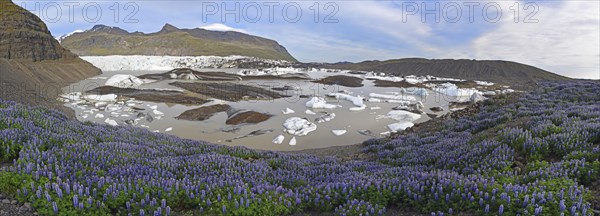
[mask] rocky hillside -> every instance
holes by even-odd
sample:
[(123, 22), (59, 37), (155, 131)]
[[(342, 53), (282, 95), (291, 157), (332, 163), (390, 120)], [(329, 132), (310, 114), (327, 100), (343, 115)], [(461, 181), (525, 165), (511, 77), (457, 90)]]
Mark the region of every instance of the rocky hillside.
[(97, 25), (86, 31), (75, 33), (61, 39), (61, 44), (75, 53), (84, 56), (123, 55), (158, 55), (181, 56), (205, 56), (209, 55), (220, 56), (239, 55), (269, 59), (279, 60), (296, 61), (296, 59), (290, 55), (286, 49), (275, 41), (268, 39), (233, 31), (212, 31), (199, 28), (191, 29), (180, 29), (167, 23), (159, 32), (151, 33), (147, 34), (139, 32), (135, 32), (131, 33), (117, 27), (113, 27), (102, 25)]
[(463, 59), (459, 60), (449, 59), (431, 59), (409, 58), (407, 59), (401, 59), (382, 61), (368, 61), (357, 63), (340, 63), (327, 66), (332, 68), (368, 71), (377, 71), (397, 75), (430, 75), (440, 77), (456, 78), (463, 79), (489, 81), (497, 83), (510, 84), (522, 84), (533, 81), (548, 80), (568, 80), (569, 78), (552, 73), (539, 68), (515, 62), (506, 61), (478, 60), (469, 60)]
[(35, 15), (7, 0), (0, 0), (0, 81), (1, 85), (0, 98), (13, 100), (38, 105), (43, 105), (60, 108), (55, 99), (61, 88), (69, 84), (101, 73), (101, 71), (61, 46), (52, 36), (43, 21)]

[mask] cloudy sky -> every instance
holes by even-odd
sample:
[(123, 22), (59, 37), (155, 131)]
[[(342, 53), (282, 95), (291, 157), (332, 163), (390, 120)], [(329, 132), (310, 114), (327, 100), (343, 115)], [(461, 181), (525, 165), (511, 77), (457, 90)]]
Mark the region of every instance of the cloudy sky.
[(325, 62), (377, 60), (412, 57), (437, 58), (497, 59), (515, 61), (535, 66), (570, 77), (600, 79), (600, 4), (598, 0), (538, 1), (409, 1), (396, 0), (376, 1), (363, 0), (329, 1), (310, 0), (294, 1), (174, 1), (159, 0), (139, 1), (14, 1), (20, 5), (40, 16), (48, 25), (53, 35), (57, 36), (75, 31), (88, 29), (97, 24), (117, 26), (130, 31), (154, 32), (159, 30), (166, 22), (181, 28), (194, 28), (201, 27), (213, 30), (232, 30), (274, 39), (286, 47), (291, 54), (302, 62)]

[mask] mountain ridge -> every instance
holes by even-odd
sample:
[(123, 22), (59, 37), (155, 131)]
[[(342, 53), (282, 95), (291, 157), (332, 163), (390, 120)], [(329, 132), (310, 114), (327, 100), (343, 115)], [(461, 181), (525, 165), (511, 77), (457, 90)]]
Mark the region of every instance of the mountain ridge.
[(238, 55), (278, 60), (285, 60), (293, 62), (298, 61), (288, 52), (286, 48), (274, 40), (235, 31), (213, 31), (200, 28), (187, 29), (183, 28), (178, 28), (173, 25), (166, 23), (159, 31), (150, 33), (134, 32), (129, 32), (118, 27), (102, 25), (95, 25), (92, 28), (82, 32), (77, 32), (62, 38), (61, 44), (76, 54), (84, 56), (129, 55), (160, 55), (183, 56), (205, 56), (209, 55), (222, 56)]
[(545, 80), (571, 80), (571, 78), (565, 77), (533, 66), (512, 61), (498, 60), (451, 59), (401, 58), (403, 59), (392, 59), (383, 61), (375, 60), (352, 63), (347, 62), (330, 64), (326, 67), (337, 69), (342, 69), (362, 71), (373, 71), (382, 72), (395, 75), (419, 75), (423, 76), (427, 75), (452, 78), (487, 81), (505, 84), (524, 84), (528, 82), (533, 82)]

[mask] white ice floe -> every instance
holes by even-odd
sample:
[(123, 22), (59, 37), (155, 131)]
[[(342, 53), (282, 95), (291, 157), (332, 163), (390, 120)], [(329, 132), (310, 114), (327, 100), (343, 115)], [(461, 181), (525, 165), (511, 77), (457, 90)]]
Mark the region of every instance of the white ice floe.
[(84, 119), (87, 119), (89, 116), (89, 114), (83, 114), (80, 116)]
[(474, 93), (479, 91), (475, 89), (465, 88), (458, 88), (455, 84), (449, 83), (442, 83), (444, 84), (440, 84), (433, 88), (433, 90), (439, 93), (453, 97), (469, 97)]
[(108, 79), (105, 84), (107, 86), (112, 86), (122, 88), (136, 88), (145, 83), (144, 82), (144, 81), (134, 76), (125, 74), (117, 74)]
[(319, 117), (314, 120), (318, 123), (321, 123), (328, 122), (332, 120), (336, 117), (335, 113), (328, 113), (330, 114), (326, 114)]
[(331, 131), (334, 135), (339, 136), (340, 136), (348, 132), (346, 131), (348, 130), (333, 130)]
[(318, 97), (313, 97), (308, 101), (305, 103), (306, 107), (316, 109), (333, 109), (338, 108), (338, 105), (330, 104), (329, 105), (325, 99), (326, 98)]
[(309, 133), (316, 130), (317, 129), (317, 125), (308, 121), (308, 120), (297, 117), (293, 117), (289, 118), (283, 123), (284, 131), (292, 135), (301, 136), (307, 135)]
[(285, 115), (290, 114), (296, 113), (295, 112), (295, 111), (289, 108), (287, 108), (281, 112)]
[(166, 127), (165, 132), (169, 132), (173, 130), (173, 128), (171, 127), (168, 128), (167, 129)]
[(415, 103), (405, 104), (400, 104), (399, 106), (392, 108), (395, 110), (403, 110), (418, 114), (423, 113), (422, 109), (424, 108), (424, 104), (420, 101), (419, 101)]
[[(388, 118), (393, 119), (397, 121), (401, 121), (412, 122), (422, 117), (421, 116), (420, 114), (415, 114), (415, 113), (403, 110), (393, 110), (389, 112), (388, 112), (383, 118)], [(378, 117), (381, 118), (382, 118), (382, 117)]]
[(96, 114), (94, 118), (104, 118), (105, 116), (103, 114), (99, 113), (97, 114)]
[(82, 93), (80, 92), (70, 92), (72, 93), (68, 93), (66, 94), (60, 95), (60, 97), (71, 101), (77, 101), (81, 100), (81, 97)]
[(379, 103), (383, 102), (383, 100), (376, 98), (371, 98), (367, 99), (368, 102), (375, 103)]
[(106, 118), (104, 122), (109, 125), (112, 126), (117, 126), (118, 124), (116, 121), (109, 118)]
[(494, 84), (493, 82), (481, 81), (474, 81), (477, 85), (484, 86), (493, 86)]
[(453, 112), (462, 110), (466, 108), (467, 107), (458, 107), (456, 108), (451, 108), (450, 111)]
[(346, 100), (351, 102), (357, 107), (354, 107), (350, 108), (350, 111), (356, 111), (363, 110), (367, 107), (366, 106), (364, 103), (364, 98), (360, 96), (353, 96), (348, 94), (340, 93), (331, 93), (326, 95), (337, 98), (338, 99)]
[(110, 112), (112, 112), (120, 110), (122, 108), (118, 105), (114, 104), (110, 104), (105, 107), (105, 111)]
[(145, 125), (140, 125), (140, 127), (145, 128), (151, 128), (149, 126)]
[(273, 143), (278, 144), (282, 144), (285, 139), (286, 138), (282, 135), (279, 135), (273, 139), (272, 142)]
[(316, 115), (316, 113), (312, 111), (307, 109), (305, 112), (305, 114), (312, 115)]
[(515, 90), (511, 89), (505, 89), (501, 91), (502, 94), (506, 94), (515, 92)]
[(408, 88), (401, 88), (400, 92), (404, 94), (409, 94), (421, 96), (428, 96), (429, 93), (428, 92), (425, 88), (410, 87)]
[(498, 94), (494, 91), (486, 91), (482, 93), (484, 97), (485, 96), (494, 96)]
[(484, 101), (486, 98), (481, 94), (483, 93), (478, 92), (474, 92), (470, 97), (470, 101), (473, 102), (477, 102)]
[(288, 144), (291, 146), (295, 146), (297, 143), (296, 137), (292, 137), (292, 138), (289, 142)]
[(150, 109), (155, 110), (159, 107), (156, 105), (147, 105)]
[(95, 94), (89, 94), (84, 96), (85, 99), (90, 101), (105, 102), (116, 102), (117, 98), (117, 95), (115, 94), (97, 95)]
[(390, 100), (407, 101), (416, 101), (416, 98), (412, 96), (401, 94), (395, 95), (381, 94), (375, 93), (371, 93), (368, 95), (372, 98), (386, 99)]
[(328, 96), (337, 98), (338, 99), (346, 100), (352, 102), (355, 106), (359, 107), (364, 106), (364, 98), (360, 96), (353, 96), (348, 94), (340, 93), (329, 93)]
[(302, 69), (290, 67), (273, 67), (275, 68), (257, 69), (251, 69), (241, 70), (238, 74), (238, 75), (245, 76), (263, 76), (270, 75), (277, 76), (291, 74), (300, 74), (309, 71), (305, 71)]
[(396, 132), (406, 130), (406, 129), (414, 126), (415, 125), (411, 122), (401, 122), (397, 123), (391, 124), (387, 126), (391, 131)]
[(164, 114), (164, 113), (155, 109), (153, 109), (152, 112), (154, 115), (159, 116), (163, 116)]
[(374, 107), (370, 107), (370, 110), (378, 110), (383, 109), (381, 107), (375, 106)]
[(105, 107), (109, 104), (106, 102), (97, 102), (94, 104), (95, 108), (100, 108)]

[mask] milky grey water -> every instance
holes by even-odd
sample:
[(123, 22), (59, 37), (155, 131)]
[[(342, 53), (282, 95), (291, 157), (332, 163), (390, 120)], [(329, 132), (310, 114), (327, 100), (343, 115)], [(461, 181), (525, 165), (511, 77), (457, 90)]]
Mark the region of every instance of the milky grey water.
[[(161, 119), (150, 122), (143, 120), (136, 126), (147, 125), (151, 131), (157, 130), (163, 133), (171, 134), (184, 138), (202, 140), (232, 146), (244, 146), (255, 149), (288, 151), (357, 144), (372, 137), (357, 132), (361, 130), (369, 130), (377, 137), (381, 137), (380, 133), (388, 131), (387, 125), (398, 122), (392, 119), (375, 119), (379, 115), (385, 115), (399, 104), (389, 103), (375, 103), (365, 102), (367, 109), (360, 111), (352, 111), (348, 109), (355, 106), (348, 101), (325, 97), (325, 94), (346, 90), (368, 98), (369, 93), (384, 93), (399, 92), (399, 88), (391, 88), (375, 87), (372, 81), (368, 80), (363, 81), (364, 86), (355, 88), (319, 84), (308, 81), (288, 80), (253, 80), (237, 82), (243, 84), (267, 87), (290, 85), (301, 87), (296, 91), (285, 91), (293, 97), (271, 100), (230, 102), (224, 101), (212, 102), (198, 106), (145, 102), (138, 106), (150, 111), (149, 106), (156, 105), (158, 110), (166, 114)], [(229, 128), (233, 127), (225, 124), (227, 113), (218, 113), (206, 121), (194, 121), (178, 120), (173, 118), (188, 110), (217, 103), (225, 103), (236, 109), (246, 109), (274, 115), (268, 120), (259, 124), (245, 125), (235, 132), (223, 132), (222, 128)], [(287, 142), (293, 137), (283, 132), (283, 122), (290, 117), (307, 117), (312, 123), (322, 112), (336, 113), (336, 117), (331, 121), (323, 123), (317, 123), (317, 130), (305, 136), (296, 136), (297, 145), (291, 147)], [(83, 92), (104, 85), (106, 79), (116, 74), (129, 74), (134, 76), (151, 73), (162, 73), (166, 71), (105, 71), (102, 75), (82, 81), (65, 88), (64, 92)], [(75, 110), (78, 120), (104, 123), (106, 117), (117, 120), (119, 125), (125, 125), (124, 120), (135, 118), (135, 114), (122, 113), (130, 117), (110, 117), (110, 112), (99, 111), (84, 119), (84, 111), (94, 107), (81, 107), (65, 104)], [(429, 96), (421, 97), (412, 94), (425, 105), (424, 112), (433, 113), (429, 108), (437, 106), (443, 107), (445, 111), (434, 114), (441, 115), (448, 111), (449, 100), (446, 96), (429, 91)], [(304, 104), (311, 98), (300, 98), (299, 95), (316, 95), (326, 98), (328, 103), (342, 105), (339, 109), (310, 109), (318, 115), (309, 115), (304, 113), (307, 108)], [(226, 142), (226, 140), (241, 136), (260, 129), (273, 129), (274, 132), (263, 135)], [(167, 84), (174, 80), (167, 80), (143, 85), (139, 88), (180, 89)], [(322, 72), (309, 72), (310, 77), (315, 79), (338, 74)], [(279, 135), (284, 135), (286, 139), (281, 145), (272, 143), (273, 138)], [(238, 69), (214, 69), (202, 71), (215, 71), (235, 73)], [(346, 134), (339, 136), (334, 135), (330, 130), (347, 130)], [(424, 113), (415, 123), (423, 122), (431, 119)], [(284, 115), (281, 111), (287, 108), (293, 109), (296, 113)], [(93, 118), (96, 113), (102, 113), (105, 118)], [(382, 109), (372, 110), (371, 107), (379, 107)], [(166, 128), (172, 128), (172, 131), (166, 132)]]

